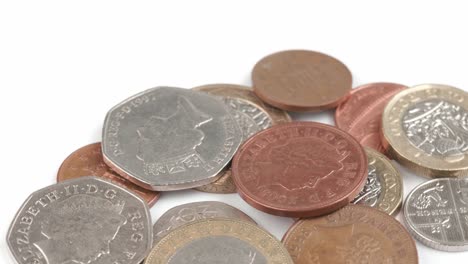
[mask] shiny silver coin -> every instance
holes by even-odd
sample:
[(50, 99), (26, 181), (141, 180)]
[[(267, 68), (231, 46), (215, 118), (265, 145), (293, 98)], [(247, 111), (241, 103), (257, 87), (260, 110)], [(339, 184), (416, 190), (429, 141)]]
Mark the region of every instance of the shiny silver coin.
[(101, 178), (91, 177), (84, 177), (66, 181), (39, 190), (30, 195), (19, 210), (10, 227), (7, 237), (8, 244), (13, 255), (19, 264), (57, 264), (68, 263), (137, 264), (148, 254), (152, 245), (152, 232), (151, 219), (146, 202), (136, 195), (115, 184)]
[(441, 178), (428, 181), (416, 187), (408, 196), (405, 202), (404, 209), (404, 219), (410, 233), (418, 240), (422, 243), (437, 250), (450, 251), (464, 251), (468, 250), (468, 178)]
[(255, 221), (246, 214), (238, 209), (222, 202), (210, 201), (206, 201), (202, 202), (197, 202), (180, 205), (172, 208), (162, 215), (156, 222), (153, 227), (153, 234), (154, 244), (160, 240), (171, 231), (183, 225), (205, 219), (222, 218), (230, 218), (244, 220), (256, 224)]
[(157, 87), (138, 94), (122, 102), (110, 110), (106, 117), (104, 124), (102, 145), (104, 159), (106, 163), (123, 176), (145, 188), (160, 191), (178, 190), (197, 187), (213, 182), (220, 176), (216, 175), (229, 163), (241, 142), (242, 134), (236, 122), (230, 114), (222, 100), (208, 94), (185, 89), (169, 87)]

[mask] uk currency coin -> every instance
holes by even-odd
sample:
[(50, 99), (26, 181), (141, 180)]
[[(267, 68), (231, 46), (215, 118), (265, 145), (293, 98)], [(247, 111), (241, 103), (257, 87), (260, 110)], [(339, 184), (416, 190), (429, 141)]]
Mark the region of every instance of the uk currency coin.
[(103, 153), (105, 162), (120, 174), (143, 187), (149, 189), (161, 191), (177, 190), (198, 187), (212, 182), (219, 178), (218, 174), (230, 161), (240, 144), (242, 137), (239, 127), (221, 100), (209, 94), (179, 88), (167, 87), (157, 87), (138, 94), (124, 101), (111, 109), (105, 119), (103, 131)]
[(64, 160), (57, 173), (57, 182), (62, 182), (62, 181), (91, 175), (94, 176), (103, 177), (110, 180), (115, 183), (120, 185), (137, 194), (140, 196), (151, 206), (158, 200), (160, 194), (157, 192), (145, 189), (127, 180), (119, 175), (103, 162), (101, 147), (101, 143), (95, 143), (84, 146), (71, 154)]
[(137, 264), (148, 254), (152, 245), (152, 230), (150, 213), (146, 202), (138, 196), (122, 187), (102, 178), (92, 177), (83, 177), (66, 181), (38, 190), (30, 195), (21, 207), (10, 226), (7, 237), (8, 244), (13, 255), (20, 264), (92, 263), (113, 264), (117, 263), (126, 264)]
[[(268, 105), (262, 102), (248, 87), (230, 84), (212, 84), (193, 88), (194, 90), (206, 92), (218, 96), (222, 96), (224, 101), (233, 112), (234, 119), (236, 120), (243, 134), (243, 141), (259, 131), (267, 128), (273, 125), (292, 121), (287, 112)], [(231, 170), (230, 166), (226, 166), (220, 173), (220, 178), (214, 182), (203, 186), (197, 187), (196, 190), (213, 193), (236, 193), (236, 188), (231, 176)]]
[(367, 176), (367, 157), (361, 145), (351, 136), (343, 131), (331, 126), (314, 122), (292, 122), (287, 124), (277, 125), (257, 133), (243, 144), (233, 160), (233, 178), (241, 197), (252, 206), (264, 212), (276, 215), (292, 217), (311, 217), (330, 213), (348, 204), (357, 196), (364, 186)]
[(154, 244), (160, 240), (171, 231), (185, 224), (205, 219), (218, 218), (228, 218), (239, 219), (256, 224), (255, 221), (243, 212), (236, 208), (221, 202), (211, 201), (206, 201), (202, 202), (197, 202), (180, 205), (172, 208), (163, 214), (156, 222), (153, 227), (153, 234)]
[(387, 105), (384, 111), (382, 123), (383, 143), (389, 155), (405, 166), (413, 170), (418, 174), (431, 177), (443, 177), (468, 176), (468, 97), (465, 92), (456, 88), (444, 85), (432, 84), (423, 84), (402, 91), (394, 96)]
[(383, 153), (384, 149), (381, 142), (381, 132), (382, 114), (387, 103), (395, 94), (408, 87), (400, 84), (390, 83), (372, 83), (363, 85), (351, 90), (351, 93), (347, 100), (340, 104), (335, 111), (335, 123), (337, 127), (347, 132), (353, 136), (364, 146), (373, 148)]
[(330, 56), (318, 52), (303, 50), (288, 50), (275, 53), (265, 57), (257, 63), (252, 71), (252, 81), (255, 94), (267, 103), (284, 110), (303, 112), (317, 111), (334, 108), (346, 99), (352, 87), (352, 75), (348, 68), (340, 61)]
[(404, 207), (404, 221), (410, 232), (415, 238), (425, 245), (438, 250), (449, 251), (468, 251), (468, 178), (440, 178), (425, 182), (413, 189), (406, 199)]
[(331, 263), (336, 264), (363, 263), (368, 264), (418, 264), (418, 256), (415, 243), (411, 236), (397, 220), (382, 211), (365, 206), (355, 205), (349, 205), (331, 214), (316, 218), (299, 220), (289, 229), (283, 238), (283, 243), (288, 250), (295, 264)]
[(387, 157), (375, 150), (370, 148), (365, 148), (368, 160), (368, 175), (364, 188), (352, 202), (354, 204), (366, 205), (380, 210), (390, 215), (394, 215), (398, 213), (402, 202), (403, 188), (402, 179), (400, 173)]
[(255, 224), (240, 220), (232, 219), (208, 219), (201, 221), (190, 223), (174, 230), (157, 243), (155, 244), (144, 264), (185, 264), (189, 263), (194, 264), (221, 263), (226, 264), (294, 264), (285, 247), (273, 236)]

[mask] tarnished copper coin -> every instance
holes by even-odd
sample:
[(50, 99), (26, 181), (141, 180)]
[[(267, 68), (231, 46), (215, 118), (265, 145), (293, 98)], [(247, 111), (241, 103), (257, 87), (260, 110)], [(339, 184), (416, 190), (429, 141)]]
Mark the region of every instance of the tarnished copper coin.
[(367, 157), (361, 145), (351, 136), (343, 131), (328, 125), (312, 122), (293, 122), (287, 124), (277, 125), (258, 133), (245, 142), (234, 158), (232, 168), (234, 181), (242, 198), (255, 208), (270, 214), (293, 217), (310, 217), (326, 214), (336, 210), (350, 203), (362, 189), (367, 179)]
[(343, 63), (332, 57), (321, 53), (304, 50), (289, 50), (272, 54), (260, 60), (255, 66), (252, 72), (252, 77), (254, 92), (264, 101), (283, 110), (303, 112), (316, 111), (333, 108), (337, 106), (345, 99), (352, 87), (352, 77), (351, 73)]
[(415, 242), (402, 225), (392, 217), (383, 212), (369, 207), (354, 205), (349, 205), (329, 215), (317, 218), (300, 220), (291, 227), (283, 238), (283, 243), (293, 258), (294, 263), (299, 264), (331, 263), (336, 264), (361, 263), (370, 264), (418, 264), (418, 256)]
[(381, 142), (380, 131), (382, 120), (382, 114), (387, 103), (395, 94), (408, 87), (400, 84), (390, 83), (372, 83), (360, 86), (352, 90), (350, 95), (347, 100), (340, 104), (335, 111), (335, 120), (336, 126), (352, 135), (364, 146), (373, 148), (381, 152), (385, 152)]
[(160, 195), (158, 192), (148, 190), (140, 187), (121, 177), (108, 166), (104, 163), (101, 148), (101, 143), (94, 143), (85, 146), (75, 151), (66, 158), (59, 169), (57, 176), (57, 182), (87, 176), (96, 176), (105, 178), (135, 193), (141, 197), (151, 206), (157, 201)]
[[(230, 84), (212, 84), (193, 88), (194, 90), (206, 92), (215, 95), (223, 97), (225, 102), (234, 112), (234, 117), (244, 134), (243, 139), (245, 140), (252, 135), (257, 132), (273, 125), (290, 122), (291, 118), (286, 111), (278, 109), (267, 104), (260, 100), (249, 87)], [(228, 164), (219, 174), (220, 178), (214, 182), (206, 185), (195, 188), (197, 190), (212, 193), (236, 193), (236, 188), (231, 176), (231, 168)]]

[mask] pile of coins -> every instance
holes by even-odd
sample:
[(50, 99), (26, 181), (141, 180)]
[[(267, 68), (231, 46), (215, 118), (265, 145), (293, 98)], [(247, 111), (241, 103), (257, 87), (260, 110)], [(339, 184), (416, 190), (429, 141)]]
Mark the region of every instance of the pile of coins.
[[(276, 264), (339, 263), (419, 263), (414, 239), (438, 250), (455, 251), (468, 250), (468, 178), (462, 178), (468, 175), (468, 96), (464, 91), (444, 85), (426, 84), (413, 87), (391, 83), (372, 83), (352, 89), (352, 74), (343, 63), (325, 54), (303, 50), (290, 50), (269, 55), (258, 62), (252, 72), (253, 88), (228, 84), (215, 84), (186, 89), (170, 87), (156, 87), (132, 96), (110, 109), (104, 121), (102, 141), (79, 149), (67, 157), (58, 171), (57, 183), (34, 192), (24, 203), (12, 222), (7, 239), (11, 251), (19, 264), (67, 264), (72, 263), (147, 264), (223, 263), (244, 264), (272, 263)], [(179, 205), (169, 210), (152, 225), (149, 207), (154, 205), (162, 192), (193, 188), (206, 193), (238, 193), (249, 205), (269, 214), (297, 218), (280, 242), (240, 210), (224, 203), (209, 201)], [(403, 206), (405, 227), (394, 219), (403, 201), (402, 177), (390, 158), (420, 175), (432, 178), (411, 191)], [(335, 108), (336, 127), (320, 123), (292, 121), (286, 111), (313, 112)]]

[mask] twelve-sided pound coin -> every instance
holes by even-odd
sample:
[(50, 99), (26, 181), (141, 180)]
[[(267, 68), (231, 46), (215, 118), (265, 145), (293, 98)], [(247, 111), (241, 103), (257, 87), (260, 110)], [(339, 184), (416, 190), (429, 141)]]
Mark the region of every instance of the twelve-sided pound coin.
[(240, 220), (230, 219), (208, 219), (185, 225), (171, 232), (161, 240), (154, 246), (144, 264), (201, 264), (214, 263), (237, 264), (243, 263), (250, 264), (294, 264), (285, 247), (273, 236), (255, 224)]
[(19, 210), (10, 227), (7, 238), (8, 244), (13, 255), (20, 264), (60, 264), (64, 263), (137, 264), (147, 255), (152, 245), (152, 230), (150, 214), (146, 202), (139, 197), (126, 189), (101, 178), (93, 177), (81, 177), (81, 178), (65, 181), (39, 190), (30, 195)]
[(443, 177), (468, 176), (468, 96), (466, 92), (450, 86), (434, 84), (425, 84), (412, 87), (396, 94), (389, 102), (385, 108), (382, 119), (383, 145), (387, 150), (389, 155), (403, 165), (421, 175), (438, 178)]
[(185, 89), (169, 87), (157, 87), (138, 94), (122, 102), (110, 110), (105, 119), (103, 131), (103, 153), (105, 162), (123, 176), (148, 189), (164, 191), (192, 188), (207, 184), (216, 180), (220, 171), (228, 164), (240, 144), (242, 136), (237, 124), (222, 101), (214, 96), (203, 93)]

